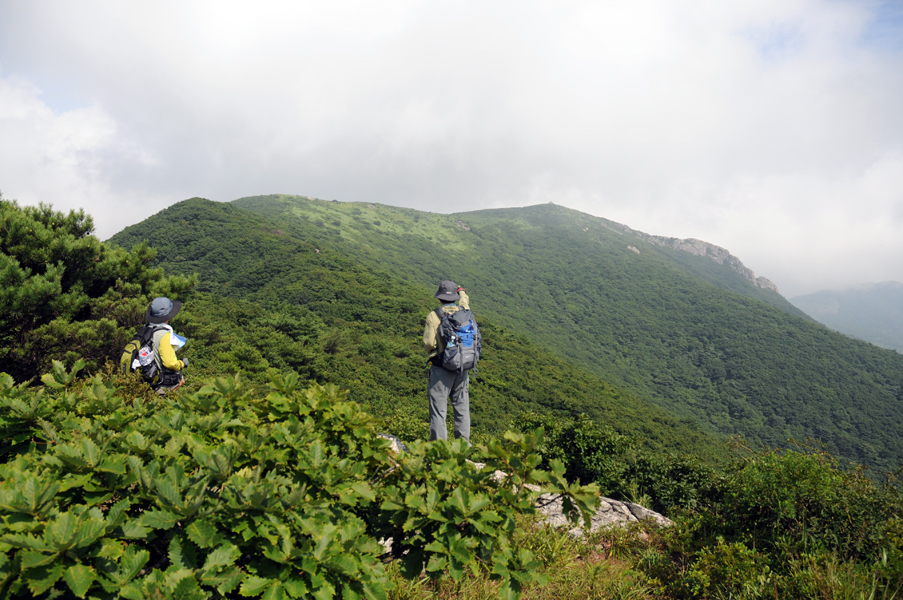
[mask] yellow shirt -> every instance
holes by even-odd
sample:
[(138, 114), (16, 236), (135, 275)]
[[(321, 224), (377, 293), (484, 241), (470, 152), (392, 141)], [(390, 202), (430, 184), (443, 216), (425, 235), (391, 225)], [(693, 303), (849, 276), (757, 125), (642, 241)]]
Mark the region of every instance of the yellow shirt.
[[(430, 311), (426, 319), (423, 341), (425, 349), (430, 359), (445, 350), (445, 343), (438, 334), (438, 331), (441, 320), (435, 311)], [(469, 310), (469, 299), (464, 290), (460, 290), (458, 304), (451, 303), (445, 304), (441, 307), (443, 312), (448, 314), (452, 314), (456, 312), (461, 308)]]
[(154, 332), (154, 345), (161, 362), (162, 366), (174, 371), (181, 371), (184, 367), (183, 362), (177, 358), (175, 351), (172, 346), (171, 341), (171, 332), (168, 330)]

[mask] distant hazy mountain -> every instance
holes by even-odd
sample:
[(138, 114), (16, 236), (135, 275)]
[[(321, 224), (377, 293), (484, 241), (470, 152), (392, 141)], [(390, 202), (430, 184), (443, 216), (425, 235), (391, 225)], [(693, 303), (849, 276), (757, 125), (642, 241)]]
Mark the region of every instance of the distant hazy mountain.
[(882, 347), (895, 349), (903, 353), (903, 282), (887, 282), (837, 290), (827, 290), (791, 298), (790, 302), (818, 321), (835, 330), (856, 338), (861, 339)]

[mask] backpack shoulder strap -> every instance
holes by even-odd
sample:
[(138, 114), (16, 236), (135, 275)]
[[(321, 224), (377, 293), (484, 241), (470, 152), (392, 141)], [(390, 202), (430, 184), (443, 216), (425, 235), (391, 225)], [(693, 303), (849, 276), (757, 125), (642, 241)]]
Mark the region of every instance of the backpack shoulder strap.
[(136, 334), (136, 338), (140, 340), (143, 344), (147, 344), (151, 342), (155, 333), (161, 328), (155, 325), (147, 324)]

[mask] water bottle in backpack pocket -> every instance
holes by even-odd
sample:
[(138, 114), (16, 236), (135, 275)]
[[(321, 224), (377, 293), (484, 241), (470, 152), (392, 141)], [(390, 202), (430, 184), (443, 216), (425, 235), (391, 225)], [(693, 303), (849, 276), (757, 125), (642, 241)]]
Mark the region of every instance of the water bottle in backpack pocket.
[(156, 353), (152, 343), (139, 348), (138, 356), (133, 363), (134, 369), (140, 369), (143, 379), (148, 383), (157, 383), (158, 375), (159, 370), (157, 366)]

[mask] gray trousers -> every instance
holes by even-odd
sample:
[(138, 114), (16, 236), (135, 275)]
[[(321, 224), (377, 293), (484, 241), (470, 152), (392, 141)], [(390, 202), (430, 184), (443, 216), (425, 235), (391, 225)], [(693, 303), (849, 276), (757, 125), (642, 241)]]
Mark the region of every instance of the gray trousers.
[(454, 416), (454, 437), (459, 438), (463, 437), (469, 441), (470, 433), (469, 392), (469, 371), (459, 373), (434, 365), (430, 367), (428, 392), (430, 419), (430, 440), (447, 439), (447, 428), (446, 424), (448, 399), (450, 395)]

